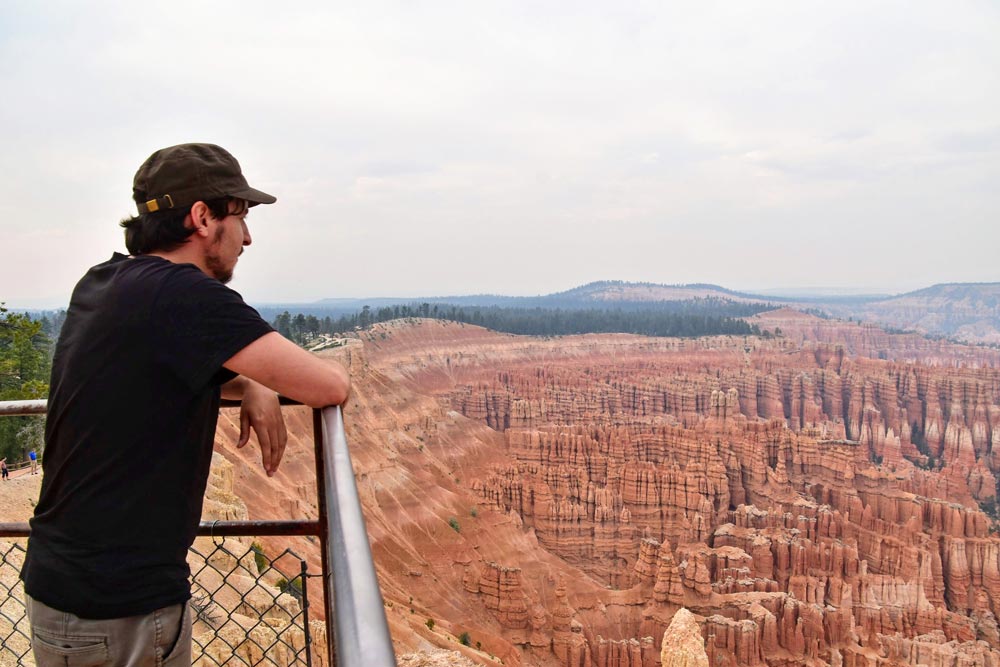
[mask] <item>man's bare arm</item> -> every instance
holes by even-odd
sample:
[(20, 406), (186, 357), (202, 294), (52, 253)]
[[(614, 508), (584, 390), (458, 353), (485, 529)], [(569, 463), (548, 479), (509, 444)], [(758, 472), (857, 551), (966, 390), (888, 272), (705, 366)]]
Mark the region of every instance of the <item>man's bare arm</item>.
[(331, 360), (321, 359), (299, 347), (276, 332), (272, 332), (263, 336), (241, 350), (224, 363), (224, 367), (261, 384), (283, 395), (312, 407), (323, 407), (345, 403), (350, 391), (350, 378), (343, 366)]

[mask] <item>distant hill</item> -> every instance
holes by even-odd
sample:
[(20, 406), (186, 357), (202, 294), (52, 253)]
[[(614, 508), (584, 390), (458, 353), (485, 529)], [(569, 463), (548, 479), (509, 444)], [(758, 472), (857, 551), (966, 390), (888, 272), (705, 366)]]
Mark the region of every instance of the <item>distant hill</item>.
[(616, 302), (629, 303), (643, 303), (712, 298), (744, 303), (784, 302), (785, 300), (739, 292), (716, 285), (703, 283), (668, 285), (639, 282), (609, 281), (597, 281), (562, 292), (539, 298), (594, 304), (609, 305)]
[(674, 306), (679, 302), (690, 302), (712, 299), (737, 304), (771, 304), (776, 306), (790, 301), (737, 292), (711, 284), (663, 285), (617, 281), (598, 281), (561, 292), (535, 296), (508, 296), (491, 294), (415, 297), (333, 298), (306, 304), (268, 304), (257, 307), (268, 320), (284, 310), (320, 316), (337, 316), (356, 312), (367, 305), (374, 311), (380, 308), (425, 303), (469, 307), (593, 309), (598, 308), (618, 308), (626, 310), (642, 310), (659, 307), (658, 304)]
[(325, 299), (309, 305), (320, 307), (341, 308), (358, 308), (364, 305), (374, 308), (390, 305), (418, 303), (445, 303), (464, 306), (573, 307), (592, 307), (596, 304), (607, 306), (615, 303), (628, 304), (641, 304), (711, 298), (721, 299), (743, 303), (783, 303), (797, 300), (793, 299), (768, 297), (735, 291), (717, 285), (697, 283), (693, 284), (666, 285), (651, 283), (616, 281), (597, 281), (561, 292), (535, 296), (509, 296), (489, 294), (423, 297), (381, 297), (362, 299)]
[(939, 284), (893, 297), (884, 301), (896, 301), (904, 299), (943, 299), (951, 301), (959, 301), (971, 304), (982, 304), (994, 308), (1000, 307), (1000, 281), (991, 283), (949, 283)]
[[(328, 317), (335, 319), (357, 313), (366, 306), (374, 313), (381, 309), (424, 304), (471, 309), (516, 309), (527, 311), (535, 309), (586, 310), (656, 311), (690, 315), (697, 314), (727, 317), (743, 317), (780, 304), (775, 300), (736, 292), (719, 286), (703, 284), (685, 285), (658, 285), (651, 283), (631, 283), (620, 281), (602, 281), (591, 283), (562, 292), (536, 296), (509, 296), (488, 294), (423, 297), (385, 297), (354, 299), (342, 298), (326, 299), (306, 304), (258, 304), (257, 309), (269, 322), (284, 311), (323, 318)], [(536, 316), (526, 312), (525, 316), (532, 317)]]
[[(886, 297), (865, 295), (788, 296), (766, 295), (734, 290), (710, 283), (664, 284), (605, 280), (588, 283), (565, 291), (535, 296), (509, 296), (490, 294), (420, 297), (333, 298), (321, 300), (308, 305), (313, 307), (341, 309), (346, 308), (359, 308), (365, 305), (375, 308), (390, 305), (420, 303), (445, 303), (464, 306), (571, 307), (592, 307), (597, 304), (604, 306), (615, 304), (648, 304), (699, 299), (721, 299), (739, 303), (810, 304), (832, 303), (855, 304), (866, 303)], [(305, 304), (294, 304), (298, 307)]]
[(646, 282), (598, 281), (553, 294), (534, 296), (509, 296), (490, 294), (454, 296), (350, 299), (346, 298), (328, 299), (308, 304), (269, 304), (259, 309), (268, 320), (284, 310), (333, 317), (356, 312), (366, 305), (374, 310), (389, 306), (426, 303), (470, 307), (590, 309), (613, 308), (632, 311), (660, 308), (669, 304), (674, 307), (680, 302), (702, 302), (707, 299), (738, 304), (767, 304), (776, 308), (788, 306), (815, 313), (876, 323), (886, 327), (951, 338), (970, 343), (1000, 343), (1000, 283), (958, 283), (942, 284), (895, 296), (848, 295), (838, 296), (775, 296), (743, 292), (708, 283), (666, 285)]
[(1000, 283), (948, 283), (937, 285), (892, 297), (849, 307), (836, 304), (827, 304), (824, 308), (836, 316), (849, 316), (895, 328), (911, 330), (927, 334), (943, 336), (970, 343), (1000, 343)]

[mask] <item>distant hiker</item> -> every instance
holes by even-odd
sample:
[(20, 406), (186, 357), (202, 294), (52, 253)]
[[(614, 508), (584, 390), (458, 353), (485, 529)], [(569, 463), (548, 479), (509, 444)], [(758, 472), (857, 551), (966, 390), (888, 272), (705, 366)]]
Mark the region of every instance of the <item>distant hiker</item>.
[(41, 667), (67, 664), (164, 667), (191, 665), (190, 571), (185, 559), (200, 520), (221, 396), (242, 400), (240, 446), (248, 441), (251, 429), (257, 434), (264, 468), (270, 476), (276, 472), (288, 439), (276, 392), (317, 408), (344, 402), (351, 384), (345, 368), (313, 356), (278, 334), (226, 284), (251, 237), (246, 220), (248, 209), (277, 199), (248, 185), (234, 156), (214, 144), (185, 144), (156, 151), (138, 168), (132, 188), (139, 214), (121, 222), (130, 256), (117, 254), (87, 271), (74, 290), (53, 358), (46, 430), (45, 469), (22, 572), (36, 664)]
[(3, 481), (7, 481), (9, 476), (9, 471), (6, 462), (6, 458), (0, 460), (0, 473), (2, 476)]
[(36, 453), (33, 448), (29, 453), (30, 464), (31, 470), (31, 474), (37, 474), (37, 457)]

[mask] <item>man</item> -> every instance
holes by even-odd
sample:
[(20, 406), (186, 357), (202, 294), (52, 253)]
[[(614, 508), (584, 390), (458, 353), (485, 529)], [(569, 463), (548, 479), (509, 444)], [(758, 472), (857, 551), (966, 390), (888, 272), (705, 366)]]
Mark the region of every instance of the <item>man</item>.
[(266, 473), (273, 476), (286, 445), (286, 433), (275, 391), (317, 408), (344, 402), (351, 386), (344, 368), (319, 359), (279, 335), (226, 284), (251, 236), (245, 219), (252, 206), (275, 203), (276, 198), (249, 186), (236, 160), (222, 148), (209, 144), (184, 144), (154, 152), (136, 172), (132, 193), (140, 214), (122, 222), (131, 256), (117, 255), (89, 270), (76, 286), (54, 355), (46, 430), (45, 471), (23, 572), (36, 665), (191, 665), (187, 550), (195, 536), (208, 475), (220, 396), (242, 399), (240, 447), (256, 432)]
[(29, 455), (31, 474), (37, 474), (37, 457), (36, 453), (34, 449), (29, 451)]

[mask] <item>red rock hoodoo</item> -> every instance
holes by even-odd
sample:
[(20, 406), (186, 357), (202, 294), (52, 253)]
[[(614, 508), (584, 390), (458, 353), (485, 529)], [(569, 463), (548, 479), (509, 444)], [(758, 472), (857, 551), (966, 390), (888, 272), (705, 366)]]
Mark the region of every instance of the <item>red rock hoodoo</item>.
[[(562, 665), (576, 667), (652, 667), (660, 665), (662, 636), (679, 609), (686, 608), (703, 639), (709, 665), (1000, 665), (1000, 537), (995, 535), (998, 458), (992, 445), (1000, 436), (1000, 353), (782, 311), (759, 316), (758, 323), (778, 336), (656, 339), (616, 334), (543, 339), (497, 334), (466, 325), (428, 321), (379, 324), (340, 354), (351, 364), (357, 388), (347, 411), (348, 433), (394, 639), (401, 651), (434, 645), (455, 650), (482, 664)], [(453, 640), (468, 632), (469, 648)]]

